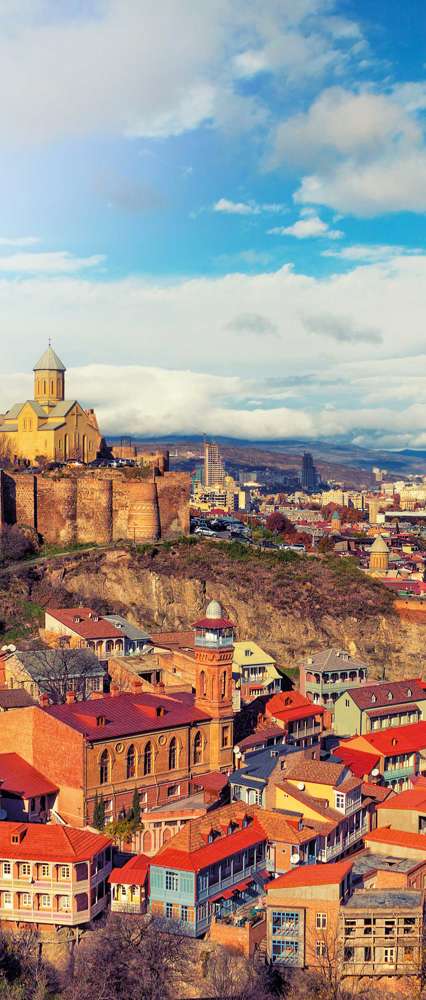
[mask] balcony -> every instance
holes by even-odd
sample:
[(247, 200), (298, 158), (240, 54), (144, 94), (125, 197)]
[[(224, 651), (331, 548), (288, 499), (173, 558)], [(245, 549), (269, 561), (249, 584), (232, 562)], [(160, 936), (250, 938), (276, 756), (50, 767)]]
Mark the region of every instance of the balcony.
[(389, 782), (403, 778), (408, 777), (414, 774), (416, 769), (414, 763), (396, 768), (390, 768), (386, 769), (383, 773), (383, 777), (386, 782)]
[(197, 894), (197, 900), (201, 902), (208, 899), (210, 896), (215, 894), (222, 889), (230, 888), (235, 885), (244, 880), (249, 876), (265, 869), (266, 862), (265, 857), (254, 865), (243, 868), (239, 871), (220, 880), (214, 883), (210, 883), (207, 889), (199, 890)]

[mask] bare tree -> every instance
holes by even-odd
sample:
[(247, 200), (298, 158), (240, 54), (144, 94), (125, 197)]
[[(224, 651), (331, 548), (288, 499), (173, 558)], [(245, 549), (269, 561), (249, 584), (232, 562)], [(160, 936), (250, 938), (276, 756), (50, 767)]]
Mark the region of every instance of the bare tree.
[(257, 963), (234, 951), (219, 948), (209, 953), (205, 966), (205, 976), (208, 995), (219, 1000), (270, 1000), (274, 997), (285, 997), (287, 993), (287, 985), (278, 971), (262, 963)]
[(74, 692), (76, 700), (85, 700), (94, 688), (94, 679), (99, 677), (100, 666), (95, 654), (89, 649), (75, 649), (42, 647), (30, 651), (22, 652), (17, 654), (23, 666), (23, 675), (28, 672), (42, 693), (47, 695), (51, 704), (61, 704), (65, 702), (68, 692)]

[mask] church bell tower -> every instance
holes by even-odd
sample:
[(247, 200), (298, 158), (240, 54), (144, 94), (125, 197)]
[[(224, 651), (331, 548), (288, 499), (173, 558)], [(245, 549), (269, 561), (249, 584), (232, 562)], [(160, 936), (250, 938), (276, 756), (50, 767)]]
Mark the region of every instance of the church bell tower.
[(48, 409), (65, 400), (65, 367), (62, 362), (53, 349), (50, 344), (34, 368), (34, 400), (44, 407)]
[(194, 647), (196, 666), (196, 706), (206, 712), (213, 720), (210, 729), (210, 763), (212, 768), (227, 769), (232, 765), (233, 739), (232, 668), (234, 649), (234, 624), (225, 617), (220, 603), (213, 600), (208, 605), (205, 618), (201, 619), (194, 623), (195, 637)]

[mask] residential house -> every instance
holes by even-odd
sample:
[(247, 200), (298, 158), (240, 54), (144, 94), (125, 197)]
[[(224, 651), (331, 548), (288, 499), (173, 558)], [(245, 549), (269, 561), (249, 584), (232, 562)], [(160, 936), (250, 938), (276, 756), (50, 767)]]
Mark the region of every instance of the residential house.
[(246, 806), (241, 803), (232, 803), (197, 820), (191, 821), (150, 861), (150, 909), (154, 914), (180, 921), (191, 936), (201, 936), (207, 931), (213, 918), (217, 923), (243, 913), (257, 902), (271, 871), (284, 870), (302, 862), (310, 863), (315, 860), (316, 831), (310, 827), (302, 827), (299, 817), (289, 817), (267, 810)]
[(387, 826), (403, 831), (419, 834), (426, 834), (426, 788), (423, 784), (406, 790), (398, 794), (393, 794), (377, 807), (377, 827)]
[(31, 697), (39, 700), (45, 695), (48, 701), (64, 700), (69, 692), (74, 692), (79, 699), (87, 698), (94, 692), (102, 692), (106, 672), (91, 649), (53, 649), (44, 647), (39, 649), (27, 651), (17, 650), (4, 659), (4, 679), (8, 689), (22, 689)]
[(414, 861), (426, 861), (426, 839), (424, 834), (420, 833), (413, 833), (393, 828), (389, 826), (381, 826), (369, 832), (364, 838), (366, 847), (371, 851), (384, 855), (389, 858), (393, 858), (403, 856)]
[[(234, 642), (233, 672), (234, 690), (240, 690), (241, 703), (251, 702), (256, 698), (265, 695), (270, 696), (282, 690), (282, 676), (276, 668), (276, 662), (273, 657), (266, 653), (257, 643), (250, 640)], [(239, 709), (240, 705), (236, 703), (235, 710)]]
[(49, 821), (57, 799), (59, 789), (41, 773), (15, 752), (0, 754), (0, 819), (14, 820), (44, 823)]
[(396, 791), (402, 791), (410, 787), (412, 778), (426, 771), (424, 763), (424, 754), (426, 750), (426, 722), (422, 721), (415, 724), (407, 725), (396, 728), (391, 727), (379, 732), (370, 732), (363, 735), (353, 737), (345, 742), (344, 746), (369, 753), (375, 753), (379, 755), (377, 767), (381, 780), (392, 787)]
[[(17, 689), (0, 689), (0, 713), (8, 711), (11, 709), (26, 707), (36, 704), (34, 700), (26, 690), (19, 688)], [(0, 682), (5, 684), (5, 677)]]
[(335, 704), (333, 729), (337, 736), (352, 736), (356, 734), (364, 734), (402, 725), (415, 724), (426, 719), (426, 694), (423, 683), (417, 679), (372, 684), (350, 690), (340, 695)]
[(244, 759), (238, 758), (239, 765), (238, 769), (232, 772), (229, 777), (231, 801), (240, 801), (252, 805), (258, 805), (266, 807), (267, 803), (266, 799), (268, 784), (275, 770), (281, 775), (282, 767), (282, 761), (290, 755), (300, 753), (297, 748), (281, 743), (275, 745), (246, 753)]
[(26, 928), (43, 929), (47, 924), (54, 928), (88, 924), (107, 907), (107, 882), (111, 869), (111, 840), (106, 836), (87, 830), (78, 830), (67, 826), (30, 823), (2, 822), (0, 826), (0, 924), (9, 928)]
[(328, 970), (331, 962), (340, 980), (352, 982), (366, 978), (375, 979), (382, 988), (413, 989), (420, 979), (423, 926), (423, 892), (409, 888), (352, 889), (352, 862), (347, 860), (333, 864), (296, 869), (269, 883), (267, 887), (267, 954), (272, 961), (286, 966)]
[(144, 855), (137, 855), (129, 859), (121, 868), (114, 868), (109, 876), (108, 881), (112, 887), (111, 898), (111, 908), (112, 912), (144, 914), (147, 910), (149, 898), (149, 876), (150, 860)]
[(331, 711), (342, 692), (365, 685), (368, 677), (368, 667), (362, 660), (343, 649), (331, 648), (309, 656), (302, 661), (299, 668), (299, 683), (302, 694), (308, 696), (313, 703), (324, 705)]
[(151, 646), (148, 634), (143, 630), (129, 622), (123, 616), (115, 614), (101, 615), (89, 607), (76, 607), (56, 609), (48, 608), (45, 613), (45, 625), (42, 636), (49, 645), (58, 645), (71, 648), (90, 648), (100, 660), (105, 660), (114, 655), (136, 655)]
[(283, 691), (273, 696), (265, 705), (265, 717), (284, 729), (286, 741), (300, 747), (309, 747), (319, 742), (323, 729), (323, 722), (324, 708), (319, 705), (313, 705), (310, 700), (297, 691)]

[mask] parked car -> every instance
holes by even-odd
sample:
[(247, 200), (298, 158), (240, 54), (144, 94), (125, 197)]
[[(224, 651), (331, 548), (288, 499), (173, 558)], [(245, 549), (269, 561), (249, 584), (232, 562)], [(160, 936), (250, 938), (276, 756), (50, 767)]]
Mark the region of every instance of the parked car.
[(216, 533), (211, 529), (207, 527), (202, 527), (198, 526), (193, 533), (197, 533), (199, 535), (211, 537), (215, 537)]

